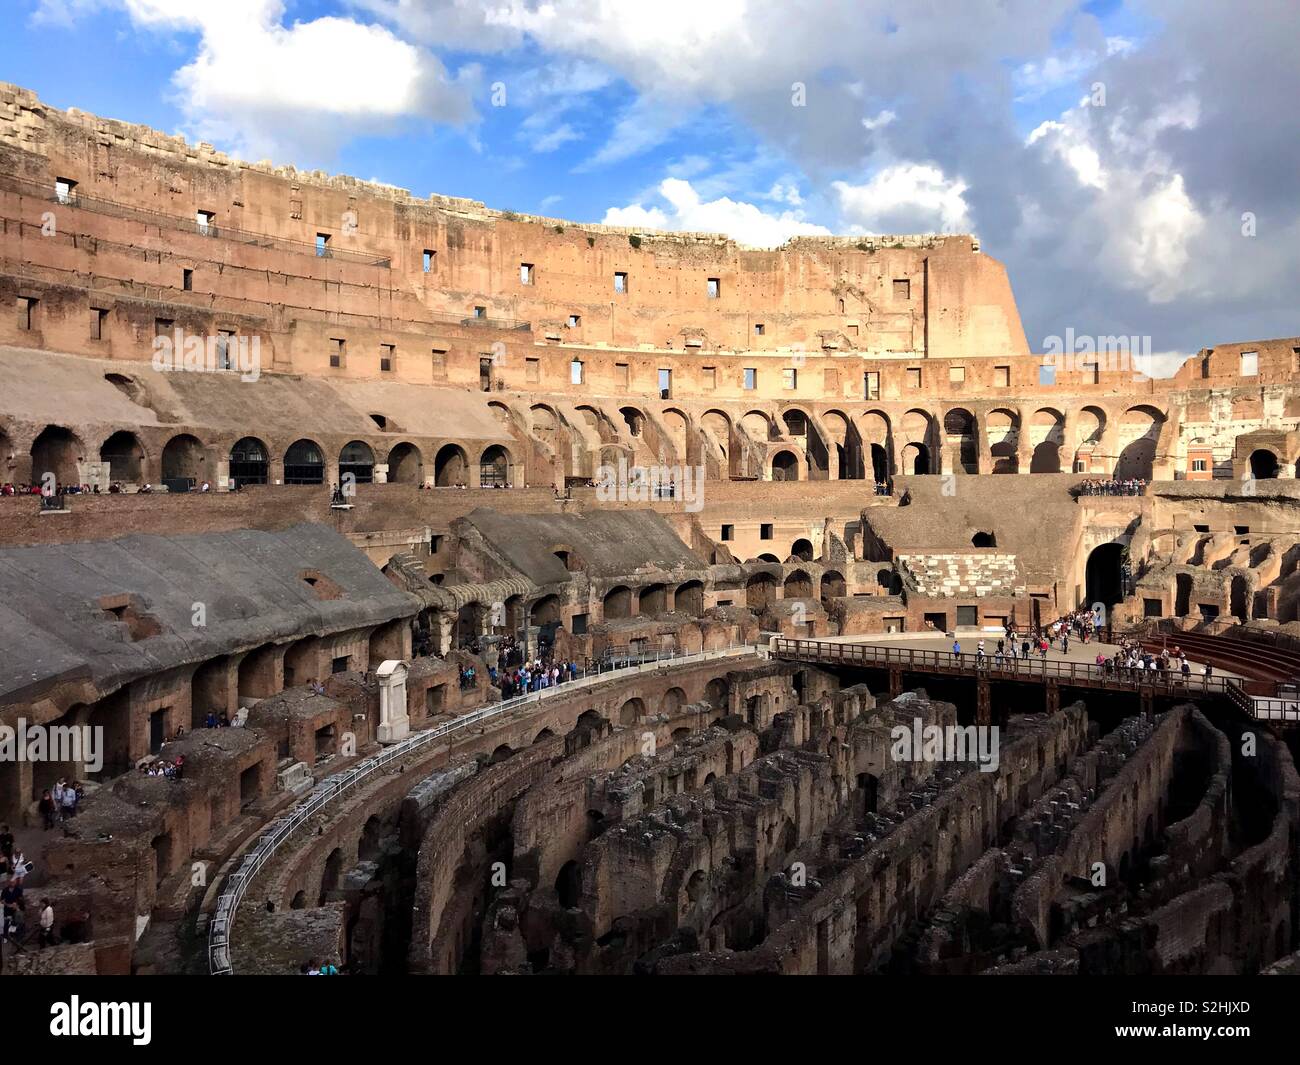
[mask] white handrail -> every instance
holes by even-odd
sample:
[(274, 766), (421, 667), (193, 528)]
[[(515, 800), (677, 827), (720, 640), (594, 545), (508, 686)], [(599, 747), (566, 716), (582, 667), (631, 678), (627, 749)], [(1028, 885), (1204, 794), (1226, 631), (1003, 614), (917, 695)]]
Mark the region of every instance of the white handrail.
[(434, 728), (421, 731), (344, 771), (327, 778), (316, 785), (305, 799), (264, 830), (253, 849), (246, 854), (238, 869), (228, 876), (209, 924), (209, 970), (212, 975), (232, 975), (231, 936), (238, 908), (250, 883), (283, 843), (305, 822), (354, 786), (390, 764), (441, 738), (477, 723), (566, 692), (593, 686), (623, 676), (662, 668), (668, 663), (686, 664), (736, 656), (745, 652), (761, 653), (764, 649), (757, 645), (739, 644), (716, 650), (679, 654), (621, 669), (600, 673), (485, 706)]

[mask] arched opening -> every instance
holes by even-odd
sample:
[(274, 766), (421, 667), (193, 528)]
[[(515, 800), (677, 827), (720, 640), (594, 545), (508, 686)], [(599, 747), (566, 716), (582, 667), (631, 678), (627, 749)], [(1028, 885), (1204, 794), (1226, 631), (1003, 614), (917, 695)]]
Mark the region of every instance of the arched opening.
[(643, 718), (645, 714), (644, 703), (639, 697), (627, 700), (621, 707), (618, 716), (619, 724), (624, 727), (630, 727)]
[(955, 450), (958, 471), (969, 474), (978, 473), (978, 445), (974, 418), (970, 411), (960, 408), (954, 408), (946, 413), (944, 420), (944, 432), (949, 447)]
[(1230, 609), (1233, 616), (1243, 621), (1248, 620), (1248, 583), (1244, 575), (1235, 575), (1232, 579), (1230, 587)]
[(791, 552), (792, 556), (802, 561), (809, 562), (813, 560), (814, 552), (813, 546), (809, 540), (805, 538), (795, 539), (792, 545)]
[(1064, 432), (1064, 415), (1058, 410), (1051, 408), (1041, 408), (1033, 414), (1030, 427), (1030, 440), (1034, 446), (1031, 454), (1030, 473), (1061, 473), (1061, 452), (1065, 443)]
[(777, 583), (776, 578), (770, 574), (760, 573), (752, 576), (748, 579), (745, 586), (746, 594), (746, 606), (751, 610), (759, 612), (763, 611), (775, 600)]
[(513, 755), (514, 751), (508, 744), (500, 744), (495, 748), (490, 756), (488, 764), (494, 765), (504, 761)]
[(643, 616), (658, 616), (666, 613), (667, 603), (667, 590), (664, 584), (653, 584), (642, 589), (639, 596), (639, 614)]
[(631, 616), (631, 590), (625, 586), (616, 586), (608, 591), (603, 598), (603, 612), (605, 620), (623, 619)]
[(979, 531), (972, 536), (971, 541), (973, 547), (996, 547), (996, 537), (994, 533), (987, 531)]
[(884, 446), (878, 443), (871, 443), (870, 450), (873, 476), (874, 482), (885, 483), (889, 481), (889, 468), (888, 455)]
[(661, 706), (661, 712), (670, 718), (677, 715), (686, 701), (686, 694), (681, 688), (675, 687), (668, 690), (664, 695)]
[(778, 481), (793, 481), (799, 479), (799, 458), (791, 450), (781, 450), (774, 455), (772, 461), (772, 479)]
[(80, 484), (80, 476), (78, 465), (84, 459), (84, 446), (78, 437), (69, 430), (61, 426), (47, 426), (35, 439), (30, 452), (32, 464), (31, 478), (33, 483), (41, 483), (47, 474), (51, 474), (58, 485)]
[(561, 619), (561, 604), (559, 598), (554, 595), (548, 595), (537, 601), (532, 605), (530, 613), (530, 621), (533, 626), (541, 626), (558, 624)]
[(1124, 546), (1115, 543), (1101, 544), (1090, 553), (1086, 566), (1087, 605), (1100, 602), (1108, 608), (1123, 599), (1122, 567), (1124, 556)]
[(191, 488), (200, 480), (206, 480), (206, 459), (204, 447), (198, 439), (188, 434), (181, 434), (168, 441), (163, 450), (161, 461), (161, 481), (171, 489)]
[(109, 465), (109, 480), (127, 483), (135, 483), (142, 480), (142, 467), (144, 459), (144, 450), (138, 439), (133, 433), (124, 430), (113, 433), (100, 447), (100, 461)]
[(581, 870), (576, 860), (571, 860), (562, 865), (555, 880), (555, 889), (560, 906), (566, 910), (576, 908), (581, 894)]
[(784, 583), (784, 595), (785, 599), (802, 598), (812, 598), (812, 580), (808, 573), (797, 569), (787, 577)]
[(1035, 446), (1031, 458), (1030, 473), (1061, 473), (1060, 460), (1060, 446), (1050, 440), (1044, 440)]
[(358, 854), (358, 860), (362, 862), (374, 861), (378, 859), (381, 847), (382, 823), (378, 815), (371, 815), (365, 823), (359, 843)]
[(285, 454), (284, 461), (284, 484), (289, 485), (319, 485), (324, 483), (324, 461), (322, 449), (313, 441), (308, 439), (301, 439), (290, 445)]
[(353, 483), (360, 484), (373, 484), (375, 459), (373, 451), (364, 441), (351, 441), (342, 447), (339, 458), (339, 476), (341, 485), (344, 478), (350, 475), (355, 479)]
[(820, 598), (825, 599), (842, 597), (846, 595), (846, 582), (844, 577), (836, 571), (826, 571), (820, 578)]
[(702, 615), (704, 610), (704, 589), (702, 583), (698, 581), (688, 581), (678, 587), (674, 596), (674, 610), (696, 617)]
[(1175, 576), (1175, 605), (1174, 612), (1176, 617), (1186, 617), (1190, 612), (1190, 603), (1193, 584), (1193, 579), (1191, 575), (1186, 573), (1180, 573)]
[(421, 451), (410, 442), (402, 442), (393, 447), (388, 454), (387, 463), (388, 468), (387, 479), (391, 483), (423, 485), (423, 461)]
[(729, 696), (729, 683), (723, 678), (715, 678), (706, 685), (705, 694), (705, 701), (715, 709), (723, 710), (727, 708)]
[(462, 448), (454, 444), (446, 444), (438, 451), (435, 458), (435, 487), (457, 487), (466, 485), (468, 465), (466, 454)]
[(233, 445), (229, 454), (229, 476), (232, 486), (257, 485), (264, 485), (268, 482), (269, 452), (265, 444), (258, 438), (242, 438)]
[(644, 415), (634, 407), (622, 407), (619, 411), (629, 435), (633, 437), (641, 437), (644, 426)]
[(1278, 476), (1279, 464), (1277, 457), (1270, 449), (1256, 449), (1250, 456), (1249, 462), (1252, 477), (1259, 479), (1273, 479)]
[(490, 488), (504, 488), (509, 486), (509, 473), (510, 457), (508, 452), (502, 445), (493, 445), (484, 450), (480, 458), (480, 486)]
[(290, 903), (290, 909), (295, 910), (305, 909), (306, 905), (306, 894), (304, 890), (299, 890), (293, 896)]
[(341, 878), (343, 858), (341, 848), (336, 847), (327, 857), (322, 874), (318, 905), (324, 905), (328, 900), (328, 895), (337, 889)]
[(903, 464), (905, 473), (916, 475), (928, 475), (931, 471), (929, 449), (925, 444), (914, 442), (906, 445), (903, 452)]
[(1154, 408), (1136, 407), (1125, 412), (1119, 422), (1119, 434), (1122, 445), (1114, 470), (1114, 477), (1122, 479), (1138, 478), (1148, 481), (1152, 479), (1158, 439), (1165, 420), (1164, 414)]
[(991, 472), (995, 474), (1013, 474), (1019, 471), (1018, 453), (1020, 430), (1020, 418), (1016, 412), (1005, 409), (994, 409), (985, 416), (985, 429), (991, 461)]

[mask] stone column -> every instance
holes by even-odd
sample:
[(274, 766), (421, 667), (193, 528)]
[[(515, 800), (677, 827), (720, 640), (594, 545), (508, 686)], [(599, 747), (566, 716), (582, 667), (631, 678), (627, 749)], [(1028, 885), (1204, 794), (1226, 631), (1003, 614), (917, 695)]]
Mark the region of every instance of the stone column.
[(410, 732), (406, 688), (407, 666), (399, 660), (390, 660), (381, 664), (376, 673), (380, 687), (380, 721), (376, 737), (378, 742), (386, 744), (398, 742), (406, 737)]

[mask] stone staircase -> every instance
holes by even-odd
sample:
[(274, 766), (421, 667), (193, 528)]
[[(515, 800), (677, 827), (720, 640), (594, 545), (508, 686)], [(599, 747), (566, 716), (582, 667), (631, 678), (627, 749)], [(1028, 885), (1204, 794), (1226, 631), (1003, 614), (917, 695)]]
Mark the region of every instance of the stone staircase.
[(984, 597), (1025, 595), (1025, 588), (1020, 580), (1015, 555), (1003, 553), (898, 554), (897, 565), (905, 586), (916, 594), (929, 597)]

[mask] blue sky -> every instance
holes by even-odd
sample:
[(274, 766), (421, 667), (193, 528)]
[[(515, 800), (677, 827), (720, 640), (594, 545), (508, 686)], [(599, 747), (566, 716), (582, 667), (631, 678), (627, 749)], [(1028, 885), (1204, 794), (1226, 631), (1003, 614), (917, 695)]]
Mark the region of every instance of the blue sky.
[[(0, 40), (0, 77), (35, 90), (48, 103), (146, 124), (242, 155), (391, 182), (413, 191), (472, 197), (500, 209), (655, 228), (716, 230), (767, 247), (803, 232), (978, 232), (985, 251), (1007, 262), (1033, 348), (1053, 334), (1150, 334), (1156, 352), (1185, 353), (1210, 343), (1296, 333), (1281, 271), (1293, 266), (1297, 206), (1281, 184), (1295, 157), (1275, 142), (1289, 130), (1258, 120), (1258, 100), (1293, 98), (1295, 15), (1288, 0), (1249, 0), (1251, 20), (1212, 0), (944, 0), (931, 4), (859, 0), (743, 0), (628, 2), (580, 0), (9, 0), (19, 16)], [(1242, 244), (1239, 218), (1248, 209), (1269, 217), (1252, 244)], [(1251, 51), (1241, 64), (1219, 51), (1226, 38)], [(1223, 150), (1241, 152), (1251, 168), (1225, 165)], [(1237, 265), (1230, 275), (1212, 265), (1225, 255)]]

